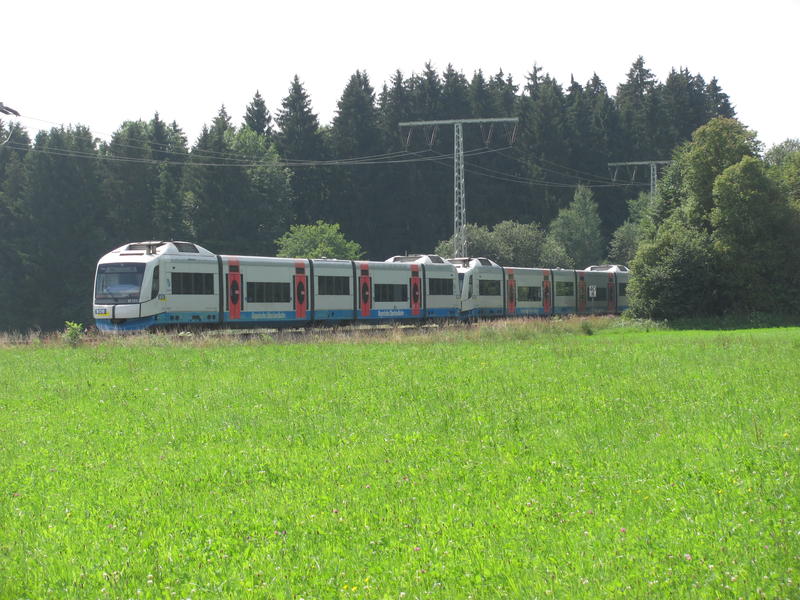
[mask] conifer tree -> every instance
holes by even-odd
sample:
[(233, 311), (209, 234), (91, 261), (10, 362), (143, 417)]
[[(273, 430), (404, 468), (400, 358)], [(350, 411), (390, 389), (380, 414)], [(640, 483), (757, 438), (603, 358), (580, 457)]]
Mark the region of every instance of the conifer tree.
[(272, 118), (259, 91), (257, 90), (251, 103), (247, 106), (244, 120), (244, 124), (255, 132), (268, 138), (272, 138)]
[(621, 154), (625, 160), (655, 160), (669, 156), (659, 156), (656, 138), (656, 133), (659, 122), (659, 109), (656, 91), (657, 81), (652, 72), (645, 67), (644, 57), (639, 56), (630, 69), (626, 81), (618, 86), (616, 100), (619, 112), (621, 129), (623, 134)]
[[(312, 112), (310, 99), (297, 75), (295, 75), (288, 94), (283, 100), (275, 122), (279, 130), (274, 136), (280, 156), (286, 160), (301, 160), (308, 161), (323, 160), (325, 156), (323, 140), (317, 116)], [(292, 168), (291, 186), (295, 203), (295, 214), (298, 222), (309, 224), (328, 217), (331, 212), (328, 203), (322, 168), (313, 166)]]
[(157, 170), (151, 162), (153, 158), (147, 124), (142, 121), (127, 121), (112, 136), (110, 143), (101, 147), (101, 154), (109, 159), (103, 163), (104, 169), (102, 187), (106, 202), (109, 207), (111, 225), (110, 232), (117, 245), (129, 241), (148, 240), (154, 237), (152, 229), (154, 197)]
[(573, 202), (566, 208), (560, 210), (558, 216), (550, 225), (550, 232), (558, 242), (562, 244), (579, 269), (591, 264), (595, 264), (603, 259), (604, 247), (600, 228), (601, 224), (597, 205), (593, 198), (591, 190), (584, 186), (579, 186), (575, 192)]
[(157, 112), (149, 124), (151, 152), (154, 159), (160, 162), (156, 168), (152, 214), (153, 218), (152, 231), (155, 239), (182, 239), (188, 237), (185, 209), (183, 202), (182, 186), (184, 170), (188, 155), (187, 141), (183, 132), (175, 122), (168, 126), (161, 121)]
[(95, 265), (97, 258), (109, 250), (107, 207), (100, 188), (101, 175), (98, 161), (79, 158), (97, 153), (94, 137), (87, 127), (77, 126), (68, 128), (55, 128), (37, 135), (33, 151), (26, 158), (27, 183), (22, 197), (21, 222), (24, 231), (23, 242), (26, 252), (26, 271), (28, 278), (22, 285), (21, 295), (25, 300), (24, 313), (19, 322), (23, 329), (38, 327), (48, 331), (60, 328), (66, 320), (88, 323), (91, 318), (91, 298)]
[[(350, 238), (357, 240), (365, 246), (368, 256), (380, 257), (383, 252), (384, 233), (393, 225), (385, 220), (388, 208), (385, 204), (386, 196), (380, 193), (379, 165), (355, 165), (337, 169), (330, 201), (333, 213), (339, 216), (344, 234)], [(365, 72), (357, 71), (351, 77), (339, 101), (330, 134), (332, 153), (338, 158), (345, 159), (379, 154), (381, 137), (378, 125), (378, 117), (374, 91)]]

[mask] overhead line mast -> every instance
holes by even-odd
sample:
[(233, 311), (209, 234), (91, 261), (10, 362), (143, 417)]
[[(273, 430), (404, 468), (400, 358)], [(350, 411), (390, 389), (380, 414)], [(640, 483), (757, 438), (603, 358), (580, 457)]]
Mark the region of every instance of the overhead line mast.
[(631, 183), (635, 180), (638, 166), (649, 166), (650, 172), (650, 191), (651, 197), (654, 197), (657, 191), (658, 166), (664, 165), (668, 165), (672, 162), (668, 160), (660, 160), (656, 161), (639, 161), (617, 162), (608, 163), (609, 170), (614, 166), (614, 171), (612, 181), (616, 182), (619, 168), (624, 166), (630, 173), (630, 167), (634, 167), (631, 177)]
[(406, 148), (410, 144), (411, 134), (414, 127), (432, 128), (429, 140), (429, 146), (433, 145), (439, 126), (446, 126), (453, 125), (454, 129), (454, 257), (462, 257), (467, 256), (466, 223), (466, 209), (463, 138), (463, 124), (470, 124), (489, 125), (488, 133), (482, 130), (484, 134), (484, 143), (488, 146), (492, 136), (494, 124), (514, 124), (513, 129), (509, 137), (509, 143), (513, 144), (516, 134), (518, 118), (487, 118), (485, 119), (467, 119), (401, 122), (398, 127), (410, 127), (406, 143)]

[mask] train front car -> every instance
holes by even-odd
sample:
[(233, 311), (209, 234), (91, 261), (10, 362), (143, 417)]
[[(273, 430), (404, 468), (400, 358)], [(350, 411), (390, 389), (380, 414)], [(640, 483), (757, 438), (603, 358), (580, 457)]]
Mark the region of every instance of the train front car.
[[(215, 255), (202, 247), (186, 242), (148, 241), (126, 244), (108, 253), (99, 260), (96, 272), (93, 309), (96, 326), (100, 331), (115, 332), (143, 330), (173, 324), (185, 311), (187, 322), (198, 324), (218, 321), (218, 290), (217, 260)], [(168, 300), (174, 294), (185, 300), (191, 300), (191, 306), (182, 306), (181, 313), (169, 312), (175, 309)], [(168, 276), (167, 269), (181, 271)], [(177, 264), (183, 265), (180, 269), (174, 269)], [(180, 289), (173, 289), (177, 283)]]

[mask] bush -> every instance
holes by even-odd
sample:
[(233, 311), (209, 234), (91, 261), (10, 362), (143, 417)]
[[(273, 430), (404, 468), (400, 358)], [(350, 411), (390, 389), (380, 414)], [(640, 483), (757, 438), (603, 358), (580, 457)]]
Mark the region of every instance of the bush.
[(85, 335), (85, 331), (83, 324), (69, 321), (66, 320), (64, 329), (62, 333), (62, 339), (68, 344), (73, 347), (77, 346), (83, 339)]

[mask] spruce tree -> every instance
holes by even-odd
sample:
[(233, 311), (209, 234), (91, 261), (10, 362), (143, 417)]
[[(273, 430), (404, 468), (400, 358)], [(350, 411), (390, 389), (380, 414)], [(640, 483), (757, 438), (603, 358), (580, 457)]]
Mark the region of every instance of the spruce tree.
[[(317, 116), (312, 112), (310, 99), (296, 74), (288, 94), (283, 100), (276, 119), (278, 131), (275, 135), (275, 140), (280, 156), (287, 161), (297, 160), (306, 161), (323, 160), (325, 156), (323, 140)], [(331, 211), (328, 203), (322, 168), (313, 166), (303, 166), (292, 169), (291, 185), (295, 204), (295, 214), (298, 222), (309, 224), (328, 217)]]
[(621, 154), (624, 160), (653, 160), (661, 158), (668, 158), (668, 156), (659, 156), (656, 138), (656, 134), (659, 123), (659, 107), (656, 93), (657, 81), (652, 72), (645, 67), (644, 57), (639, 56), (630, 69), (625, 82), (618, 86), (616, 100), (619, 112), (621, 129), (623, 134)]
[(601, 224), (597, 205), (593, 198), (591, 190), (584, 186), (579, 186), (575, 192), (573, 202), (566, 208), (560, 210), (558, 216), (550, 225), (550, 232), (558, 242), (562, 244), (578, 268), (584, 268), (589, 265), (604, 260), (604, 246), (600, 228)]
[[(380, 257), (384, 252), (385, 233), (393, 224), (384, 220), (388, 209), (384, 203), (387, 197), (380, 192), (380, 165), (355, 165), (339, 167), (336, 172), (330, 202), (333, 213), (339, 217), (343, 232), (348, 238), (357, 240), (363, 245), (369, 257)], [(338, 158), (345, 159), (379, 154), (381, 137), (374, 91), (365, 72), (357, 71), (351, 77), (339, 101), (330, 136), (332, 153)]]
[(244, 121), (244, 125), (248, 127), (255, 132), (268, 138), (272, 138), (272, 118), (259, 91), (257, 90), (251, 103), (247, 106)]
[(26, 266), (27, 280), (21, 284), (25, 301), (23, 323), (25, 329), (36, 327), (51, 331), (62, 327), (66, 320), (90, 323), (93, 276), (97, 259), (111, 248), (114, 242), (108, 236), (110, 225), (107, 202), (101, 193), (99, 161), (90, 159), (97, 154), (95, 139), (87, 127), (77, 126), (68, 128), (55, 128), (37, 135), (33, 151), (26, 158), (27, 184), (22, 197), (21, 218), (24, 233), (22, 242), (26, 250)]

